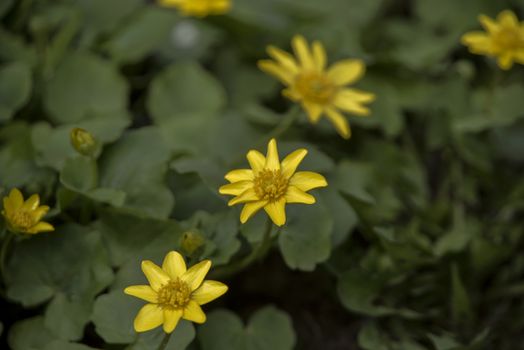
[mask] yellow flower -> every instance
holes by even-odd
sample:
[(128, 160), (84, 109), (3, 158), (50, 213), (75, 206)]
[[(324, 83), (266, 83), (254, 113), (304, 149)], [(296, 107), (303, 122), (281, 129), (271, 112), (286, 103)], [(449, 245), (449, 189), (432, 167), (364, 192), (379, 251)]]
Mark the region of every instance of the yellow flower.
[(511, 68), (514, 62), (524, 64), (524, 22), (519, 22), (515, 14), (509, 10), (505, 10), (499, 14), (496, 21), (485, 15), (479, 15), (479, 21), (487, 32), (475, 31), (466, 33), (462, 37), (462, 43), (468, 47), (470, 52), (474, 54), (490, 56), (498, 58), (498, 64), (501, 69), (507, 70)]
[(125, 289), (125, 293), (142, 299), (148, 302), (138, 313), (134, 321), (134, 327), (137, 332), (144, 332), (155, 328), (163, 324), (163, 328), (166, 333), (172, 333), (181, 318), (198, 323), (206, 322), (206, 316), (200, 306), (222, 296), (229, 288), (221, 282), (204, 279), (211, 266), (211, 261), (204, 260), (187, 270), (183, 257), (177, 251), (171, 251), (166, 256), (161, 267), (148, 260), (142, 262), (142, 270), (151, 285), (142, 285), (130, 286)]
[(160, 5), (167, 7), (173, 7), (178, 9), (183, 14), (187, 16), (204, 17), (210, 15), (217, 15), (226, 13), (230, 10), (231, 4), (231, 0), (159, 0)]
[(8, 196), (3, 198), (3, 207), (2, 214), (6, 221), (8, 229), (13, 232), (20, 233), (35, 234), (41, 232), (45, 232), (54, 231), (54, 227), (49, 223), (40, 221), (50, 208), (47, 205), (39, 206), (40, 201), (38, 193), (31, 196), (24, 202), (23, 195), (18, 189), (14, 188), (10, 192)]
[(275, 60), (260, 60), (258, 64), (260, 69), (274, 76), (287, 86), (283, 91), (283, 95), (295, 102), (300, 102), (307, 114), (311, 123), (316, 124), (323, 114), (331, 121), (340, 135), (347, 139), (351, 136), (349, 124), (339, 110), (345, 111), (360, 116), (367, 116), (371, 112), (364, 104), (372, 102), (375, 98), (374, 94), (344, 87), (355, 82), (363, 76), (365, 69), (364, 63), (357, 59), (348, 59), (337, 62), (326, 70), (326, 54), (323, 46), (319, 41), (312, 42), (311, 51), (304, 37), (297, 35), (292, 40), (292, 44), (297, 60), (290, 54), (274, 46), (269, 46), (266, 51)]
[(266, 157), (256, 150), (250, 150), (247, 154), (247, 159), (252, 169), (240, 169), (229, 172), (224, 178), (231, 183), (220, 187), (219, 192), (223, 194), (236, 196), (228, 202), (229, 206), (241, 203), (245, 203), (239, 219), (243, 224), (259, 210), (263, 208), (274, 223), (279, 227), (286, 223), (285, 203), (300, 203), (311, 204), (315, 203), (315, 198), (306, 192), (315, 188), (328, 186), (324, 176), (314, 172), (304, 171), (296, 172), (297, 167), (307, 154), (307, 149), (298, 149), (287, 156), (280, 163), (275, 139), (271, 139), (269, 143)]

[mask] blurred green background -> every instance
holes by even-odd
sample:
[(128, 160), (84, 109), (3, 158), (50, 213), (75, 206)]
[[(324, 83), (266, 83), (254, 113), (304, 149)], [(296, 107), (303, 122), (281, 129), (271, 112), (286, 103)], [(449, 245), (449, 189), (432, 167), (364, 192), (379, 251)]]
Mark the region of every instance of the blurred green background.
[[(267, 258), (244, 271), (222, 280), (231, 288), (224, 297), (205, 307), (209, 321), (200, 327), (182, 321), (175, 332), (168, 349), (213, 350), (359, 349), (368, 350), (524, 350), (524, 68), (516, 64), (511, 71), (501, 72), (493, 60), (470, 54), (459, 42), (463, 32), (481, 29), (477, 17), (481, 12), (494, 18), (502, 9), (512, 9), (524, 19), (524, 4), (519, 0), (233, 0), (229, 14), (202, 18), (182, 17), (177, 11), (139, 0), (0, 0), (0, 192), (19, 187), (26, 196), (36, 192), (52, 209), (48, 218), (58, 230), (16, 241), (9, 256), (5, 292), (1, 300), (1, 347), (17, 350), (155, 349), (161, 340), (161, 330), (136, 335), (131, 322), (142, 303), (122, 293), (124, 286), (143, 282), (139, 261), (150, 258), (159, 263), (167, 251), (180, 248), (185, 232), (197, 232), (206, 242), (190, 259), (211, 258), (215, 266), (228, 265), (260, 241), (265, 220), (262, 214), (241, 226), (238, 221), (238, 208), (229, 208), (217, 191), (227, 170), (248, 166), (243, 155), (252, 148), (263, 150), (270, 134), (288, 114), (293, 105), (281, 96), (279, 83), (256, 68), (256, 60), (266, 57), (265, 46), (271, 43), (287, 50), (294, 33), (324, 43), (330, 63), (343, 58), (364, 59), (368, 72), (356, 86), (377, 95), (370, 118), (350, 118), (354, 136), (345, 142), (325, 120), (313, 127), (304, 115), (278, 138), (281, 156), (301, 146), (310, 150), (302, 168), (326, 175), (330, 187), (316, 191), (317, 205), (288, 207), (288, 222)], [(100, 141), (102, 149), (96, 160), (77, 156), (68, 139), (72, 127), (84, 127)]]

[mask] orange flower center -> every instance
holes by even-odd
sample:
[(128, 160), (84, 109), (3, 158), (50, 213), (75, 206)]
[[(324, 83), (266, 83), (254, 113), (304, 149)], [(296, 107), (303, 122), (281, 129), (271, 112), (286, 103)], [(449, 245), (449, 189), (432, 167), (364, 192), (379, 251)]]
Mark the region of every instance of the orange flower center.
[(288, 183), (288, 179), (282, 175), (280, 170), (272, 170), (264, 169), (259, 172), (256, 176), (254, 180), (254, 189), (258, 197), (261, 199), (272, 201), (278, 200), (280, 198), (284, 195), (287, 189)]
[(171, 309), (177, 309), (184, 308), (190, 300), (191, 290), (188, 284), (180, 279), (175, 279), (177, 280), (172, 280), (160, 288), (157, 295), (157, 302), (161, 307)]
[(493, 40), (496, 46), (501, 50), (513, 50), (521, 48), (524, 48), (524, 36), (522, 36), (517, 28), (504, 27), (494, 34)]
[(28, 212), (23, 210), (17, 210), (11, 218), (10, 222), (13, 227), (24, 229), (29, 229), (32, 225), (33, 227), (34, 221), (32, 215)]
[(336, 86), (323, 74), (315, 72), (308, 72), (297, 75), (295, 82), (295, 88), (303, 98), (307, 101), (319, 104), (326, 104), (331, 101), (336, 92)]

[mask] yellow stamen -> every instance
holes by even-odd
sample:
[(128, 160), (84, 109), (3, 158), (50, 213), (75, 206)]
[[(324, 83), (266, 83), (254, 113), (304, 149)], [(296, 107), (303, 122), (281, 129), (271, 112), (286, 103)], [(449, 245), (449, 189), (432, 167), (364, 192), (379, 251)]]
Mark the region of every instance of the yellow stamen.
[(254, 189), (258, 197), (265, 200), (274, 201), (282, 197), (286, 192), (288, 184), (288, 179), (282, 175), (280, 170), (272, 170), (264, 169), (258, 173), (254, 180)]
[(29, 212), (21, 210), (20, 210), (16, 212), (15, 212), (13, 216), (11, 218), (11, 224), (14, 226), (18, 228), (25, 229), (29, 229), (34, 223), (33, 218)]
[(319, 104), (326, 104), (330, 102), (336, 93), (336, 87), (325, 75), (314, 72), (305, 72), (297, 76), (295, 82), (295, 88), (303, 98), (307, 101)]
[(158, 292), (157, 300), (159, 305), (163, 308), (173, 309), (177, 309), (184, 308), (190, 300), (191, 290), (187, 283), (179, 279), (175, 280), (172, 280), (163, 286), (161, 288)]
[(524, 48), (524, 37), (520, 35), (519, 31), (514, 28), (503, 28), (493, 35), (493, 40), (495, 44), (499, 50), (513, 50), (521, 48)]

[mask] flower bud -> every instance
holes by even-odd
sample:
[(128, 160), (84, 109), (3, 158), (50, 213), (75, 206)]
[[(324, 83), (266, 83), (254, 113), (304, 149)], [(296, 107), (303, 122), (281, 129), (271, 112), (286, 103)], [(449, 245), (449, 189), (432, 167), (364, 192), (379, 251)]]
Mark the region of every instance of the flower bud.
[(188, 256), (192, 256), (201, 248), (205, 245), (205, 239), (199, 232), (195, 231), (186, 231), (183, 235), (181, 241), (181, 248), (184, 253)]
[(70, 137), (71, 143), (74, 149), (79, 153), (85, 156), (92, 156), (95, 154), (97, 147), (97, 141), (92, 134), (85, 130), (81, 128), (74, 128), (71, 130)]

